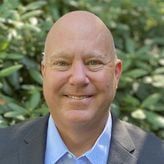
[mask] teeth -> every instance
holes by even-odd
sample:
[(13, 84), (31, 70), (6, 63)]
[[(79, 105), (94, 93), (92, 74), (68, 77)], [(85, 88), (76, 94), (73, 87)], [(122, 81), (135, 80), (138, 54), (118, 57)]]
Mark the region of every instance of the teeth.
[(87, 98), (88, 98), (88, 96), (67, 96), (70, 98), (77, 100), (81, 100)]

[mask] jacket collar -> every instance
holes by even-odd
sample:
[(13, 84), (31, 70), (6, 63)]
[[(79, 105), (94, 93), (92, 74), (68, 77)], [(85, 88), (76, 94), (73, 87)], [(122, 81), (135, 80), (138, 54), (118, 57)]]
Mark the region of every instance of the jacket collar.
[(44, 158), (46, 141), (47, 127), (48, 119), (49, 115), (45, 115), (47, 116), (40, 118), (35, 121), (35, 123), (32, 123), (29, 129), (30, 129), (25, 136), (23, 140), (23, 144), (20, 145), (19, 157), (20, 163), (21, 164), (35, 164), (39, 163), (40, 164), (44, 164)]
[(135, 147), (133, 142), (126, 127), (123, 122), (119, 120), (112, 115), (112, 120), (113, 124), (112, 129), (111, 144), (109, 152), (109, 156), (108, 163), (113, 164), (117, 164), (115, 163), (121, 164), (125, 164), (129, 163), (131, 164), (136, 163), (136, 159), (133, 155), (134, 150), (135, 152)]
[[(44, 162), (44, 158), (46, 142), (47, 127), (48, 119), (49, 115), (44, 116), (46, 117), (41, 118), (36, 121), (31, 125), (31, 129), (29, 131), (25, 136), (23, 141), (24, 143), (25, 144), (21, 144), (20, 150), (18, 156), (19, 154), (19, 159), (21, 164), (37, 164), (35, 163), (43, 164)], [(109, 152), (109, 156), (108, 163), (113, 164), (119, 163), (120, 164), (124, 164), (129, 163), (133, 164), (136, 163), (136, 159), (133, 155), (134, 150), (135, 152), (135, 147), (126, 127), (121, 121), (115, 118), (112, 113), (112, 130), (111, 143)]]

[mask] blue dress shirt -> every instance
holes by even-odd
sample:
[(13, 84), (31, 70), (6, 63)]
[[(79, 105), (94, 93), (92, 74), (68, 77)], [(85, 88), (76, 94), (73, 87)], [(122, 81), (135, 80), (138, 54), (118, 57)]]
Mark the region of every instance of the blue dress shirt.
[(48, 123), (47, 138), (46, 144), (45, 159), (45, 164), (106, 164), (108, 157), (109, 150), (111, 137), (112, 122), (111, 118), (111, 114), (109, 112), (109, 116), (105, 127), (103, 131), (100, 135), (92, 148), (79, 157), (77, 157), (70, 152), (64, 143), (56, 127), (51, 115), (50, 115)]

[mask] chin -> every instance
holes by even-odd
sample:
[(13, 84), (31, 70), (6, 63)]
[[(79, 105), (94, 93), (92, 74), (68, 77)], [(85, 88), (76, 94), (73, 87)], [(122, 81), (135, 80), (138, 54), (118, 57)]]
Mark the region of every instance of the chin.
[(74, 110), (76, 111), (71, 111), (70, 113), (70, 111), (66, 113), (65, 114), (65, 120), (66, 120), (71, 123), (82, 124), (88, 123), (93, 120), (94, 116), (92, 114), (85, 110), (86, 111), (82, 110)]

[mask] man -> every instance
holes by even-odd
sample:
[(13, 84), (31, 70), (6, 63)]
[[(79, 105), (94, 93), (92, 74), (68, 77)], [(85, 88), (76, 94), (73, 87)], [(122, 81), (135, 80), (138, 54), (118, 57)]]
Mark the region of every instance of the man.
[(3, 164), (55, 164), (103, 164), (107, 163), (112, 164), (164, 164), (164, 145), (159, 139), (152, 135), (144, 132), (140, 129), (132, 125), (118, 120), (111, 114), (110, 109), (111, 104), (115, 95), (121, 73), (122, 65), (121, 61), (117, 57), (112, 36), (110, 32), (103, 22), (98, 17), (91, 13), (84, 11), (75, 11), (67, 14), (60, 18), (52, 27), (47, 36), (45, 43), (45, 50), (41, 68), (43, 79), (43, 90), (45, 99), (49, 109), (50, 115), (36, 120), (13, 126), (0, 131), (0, 163)]

